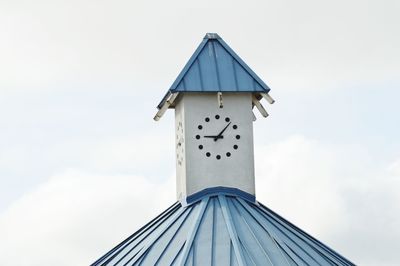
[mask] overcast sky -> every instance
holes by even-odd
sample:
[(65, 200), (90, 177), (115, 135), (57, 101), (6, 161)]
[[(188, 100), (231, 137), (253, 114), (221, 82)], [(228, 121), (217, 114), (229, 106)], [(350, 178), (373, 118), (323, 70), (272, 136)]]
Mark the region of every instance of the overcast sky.
[(172, 111), (167, 112), (159, 122), (154, 122), (155, 107), (207, 32), (217, 32), (270, 87), (277, 103), (268, 106), (269, 118), (255, 121), (255, 142), (257, 199), (358, 265), (399, 265), (400, 221), (400, 48), (400, 6), (398, 1), (161, 1), (44, 1), (0, 1), (0, 265), (88, 265), (175, 201), (174, 123)]

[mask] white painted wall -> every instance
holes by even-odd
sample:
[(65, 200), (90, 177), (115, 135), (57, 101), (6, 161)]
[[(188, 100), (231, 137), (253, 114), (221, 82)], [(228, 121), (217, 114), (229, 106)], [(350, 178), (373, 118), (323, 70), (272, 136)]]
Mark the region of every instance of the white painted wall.
[[(255, 194), (254, 175), (253, 119), (251, 93), (223, 93), (223, 108), (219, 108), (216, 93), (185, 93), (175, 106), (177, 157), (177, 196), (178, 200), (207, 188), (221, 186), (237, 188), (253, 195)], [(216, 135), (227, 125), (226, 118), (230, 119), (231, 124), (223, 134), (224, 138), (215, 141), (211, 138), (204, 138), (205, 135)], [(217, 160), (216, 155), (221, 155), (221, 159)], [(181, 122), (183, 131), (178, 128)], [(211, 153), (210, 157), (205, 156), (207, 152)], [(200, 135), (200, 139), (196, 139), (196, 135)], [(236, 135), (240, 135), (240, 139), (236, 139)], [(199, 149), (199, 145), (203, 145), (203, 149)], [(208, 117), (210, 122), (204, 121)], [(197, 128), (202, 125), (202, 129)], [(229, 158), (227, 152), (231, 154)], [(217, 114), (220, 118), (216, 119)], [(232, 128), (236, 125), (237, 129)], [(235, 144), (238, 148), (234, 149)]]

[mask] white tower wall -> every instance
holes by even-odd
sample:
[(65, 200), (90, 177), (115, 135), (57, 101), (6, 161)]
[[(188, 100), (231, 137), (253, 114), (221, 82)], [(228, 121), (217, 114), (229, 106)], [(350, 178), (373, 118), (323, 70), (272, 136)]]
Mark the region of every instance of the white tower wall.
[[(255, 196), (254, 166), (252, 97), (251, 93), (222, 93), (223, 108), (219, 107), (216, 93), (202, 93), (184, 93), (178, 101), (175, 107), (176, 128), (177, 190), (177, 196), (179, 200), (207, 188), (222, 186), (239, 189)], [(216, 136), (227, 126), (226, 130), (220, 135), (224, 137), (216, 140), (203, 136)]]

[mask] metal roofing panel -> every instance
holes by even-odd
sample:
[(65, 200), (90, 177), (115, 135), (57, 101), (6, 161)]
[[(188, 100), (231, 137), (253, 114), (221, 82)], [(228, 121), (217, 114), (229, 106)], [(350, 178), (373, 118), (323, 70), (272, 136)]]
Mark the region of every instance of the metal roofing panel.
[[(208, 33), (171, 86), (166, 95), (172, 92), (259, 92), (268, 93), (270, 89), (247, 65), (217, 34), (212, 34)], [(160, 108), (166, 99), (165, 95), (158, 107)]]
[(186, 206), (176, 203), (159, 216), (91, 265), (217, 265), (354, 265), (354, 264), (261, 204), (257, 202), (247, 200), (238, 195), (227, 194), (217, 190), (220, 192), (205, 194), (199, 199)]
[[(213, 214), (213, 206), (208, 206), (210, 207), (205, 208), (202, 218), (199, 217), (199, 222), (198, 229), (193, 240), (193, 247), (189, 250), (193, 250), (194, 256), (193, 260), (195, 265), (199, 265), (200, 261), (207, 265), (212, 265), (213, 255), (212, 245), (207, 243), (212, 243), (213, 239), (213, 218), (212, 220)], [(212, 202), (208, 202), (208, 204), (213, 204)]]
[(241, 243), (245, 248), (247, 254), (250, 259), (257, 265), (273, 265), (258, 239), (255, 233), (241, 214), (238, 210), (234, 205), (233, 201), (230, 201), (230, 207), (234, 223), (238, 233), (239, 238)]
[(231, 258), (231, 247), (232, 249), (231, 241), (225, 222), (221, 209), (220, 201), (216, 200), (212, 200), (213, 206), (213, 229), (212, 234), (213, 240), (211, 243), (213, 251), (213, 265), (229, 265)]

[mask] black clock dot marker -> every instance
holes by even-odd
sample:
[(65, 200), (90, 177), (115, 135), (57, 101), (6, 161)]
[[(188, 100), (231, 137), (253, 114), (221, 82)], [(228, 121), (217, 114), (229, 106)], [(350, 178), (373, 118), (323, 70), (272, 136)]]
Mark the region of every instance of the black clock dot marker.
[(200, 135), (196, 135), (196, 139), (200, 139)]
[(237, 129), (239, 127), (237, 125), (233, 125), (233, 129)]
[(215, 115), (215, 119), (219, 119), (221, 117), (219, 115)]
[(236, 135), (236, 139), (240, 139), (240, 135)]
[(234, 145), (233, 147), (235, 150), (238, 149), (238, 145)]
[(199, 145), (198, 147), (200, 150), (203, 149), (203, 145)]
[(229, 153), (228, 151), (226, 154), (227, 157), (230, 157), (231, 155), (230, 151)]
[(205, 119), (206, 122), (209, 122), (210, 120), (209, 116), (208, 118), (207, 116)]
[(218, 154), (216, 157), (217, 160), (220, 160), (221, 158), (220, 154), (219, 156)]
[(210, 152), (207, 152), (206, 155), (208, 157), (212, 156), (211, 155)]
[(203, 128), (202, 125), (199, 125), (198, 128), (200, 130)]
[(229, 116), (228, 118), (227, 116), (225, 119), (226, 122), (229, 122), (230, 120)]

